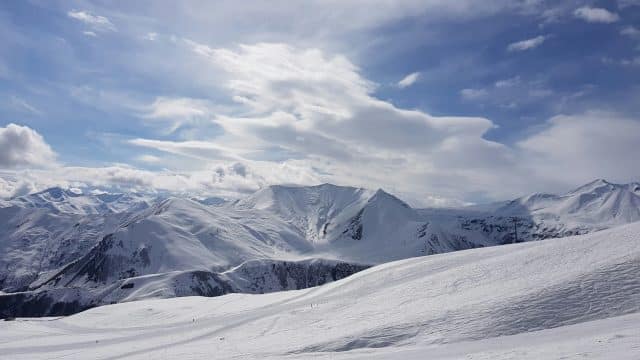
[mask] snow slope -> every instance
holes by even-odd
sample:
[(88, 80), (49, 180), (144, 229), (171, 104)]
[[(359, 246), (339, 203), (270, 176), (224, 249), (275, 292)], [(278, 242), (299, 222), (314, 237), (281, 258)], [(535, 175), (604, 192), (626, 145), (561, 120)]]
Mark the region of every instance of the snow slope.
[(391, 262), (368, 269), (342, 280), (309, 289), (259, 295), (233, 294), (212, 298), (192, 297), (132, 302), (95, 308), (70, 317), (55, 319), (24, 319), (0, 323), (0, 357), (15, 359), (37, 359), (56, 358), (75, 359), (220, 358), (423, 358), (428, 354), (433, 359), (486, 358), (551, 359), (587, 357), (637, 359), (640, 355), (640, 247), (640, 222), (594, 233), (550, 240), (463, 251)]

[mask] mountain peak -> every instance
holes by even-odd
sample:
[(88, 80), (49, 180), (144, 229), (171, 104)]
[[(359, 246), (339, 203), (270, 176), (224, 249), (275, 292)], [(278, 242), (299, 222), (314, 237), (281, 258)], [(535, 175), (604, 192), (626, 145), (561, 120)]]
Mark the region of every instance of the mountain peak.
[(598, 189), (604, 189), (602, 190), (609, 189), (609, 190), (623, 186), (621, 185), (612, 183), (604, 179), (597, 179), (593, 181), (583, 185), (569, 192), (568, 195), (571, 195), (581, 193), (589, 193), (597, 190)]
[(382, 201), (389, 200), (393, 202), (397, 203), (403, 206), (404, 207), (409, 208), (410, 206), (402, 200), (395, 196), (385, 191), (381, 188), (380, 188), (376, 190), (376, 191), (371, 197), (368, 202), (370, 203), (381, 200)]

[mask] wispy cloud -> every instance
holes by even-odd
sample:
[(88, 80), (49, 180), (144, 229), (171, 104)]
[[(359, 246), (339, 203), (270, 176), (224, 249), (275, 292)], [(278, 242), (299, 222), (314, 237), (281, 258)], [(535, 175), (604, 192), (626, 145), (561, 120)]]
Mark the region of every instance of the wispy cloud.
[(103, 16), (97, 15), (92, 14), (86, 11), (72, 10), (66, 14), (71, 18), (78, 20), (91, 27), (95, 31), (117, 31), (116, 27), (109, 19)]
[(640, 66), (640, 56), (637, 56), (637, 57), (627, 59), (623, 59), (619, 62), (624, 66)]
[(159, 35), (155, 32), (149, 32), (144, 36), (142, 37), (146, 40), (153, 41), (157, 40), (158, 36)]
[(139, 162), (151, 164), (157, 164), (162, 162), (162, 158), (159, 157), (154, 155), (146, 154), (136, 156), (134, 160)]
[(637, 28), (633, 26), (628, 26), (624, 28), (620, 31), (621, 36), (622, 35), (627, 36), (631, 38), (639, 39), (640, 37), (640, 29)]
[(152, 104), (147, 106), (142, 115), (143, 118), (148, 120), (166, 124), (168, 125), (167, 132), (172, 133), (182, 126), (188, 124), (204, 120), (208, 117), (212, 116), (212, 105), (206, 100), (201, 99), (185, 98), (157, 97)]
[(619, 18), (618, 14), (611, 12), (606, 9), (602, 8), (595, 8), (586, 6), (576, 9), (574, 12), (574, 16), (588, 22), (595, 23), (609, 23), (618, 22)]
[(609, 65), (634, 66), (632, 67), (639, 66), (640, 66), (640, 56), (635, 56), (637, 57), (616, 59), (609, 57), (604, 57), (601, 59), (602, 63)]
[(8, 105), (17, 111), (30, 113), (36, 115), (43, 115), (42, 111), (41, 111), (34, 106), (30, 104), (25, 100), (19, 97), (15, 96), (11, 96), (10, 95)]
[(513, 87), (519, 84), (520, 84), (521, 78), (520, 80), (520, 76), (516, 76), (511, 78), (495, 81), (495, 87), (500, 88), (506, 88)]
[(487, 90), (483, 89), (465, 88), (460, 91), (460, 94), (463, 99), (468, 100), (476, 100), (480, 99), (485, 98), (488, 94)]
[(420, 77), (421, 73), (419, 72), (416, 72), (409, 74), (402, 79), (396, 85), (400, 88), (405, 88), (410, 86), (414, 84)]
[(507, 46), (507, 50), (511, 52), (518, 51), (523, 51), (533, 49), (543, 44), (548, 37), (543, 35), (540, 35), (533, 38), (528, 39), (512, 43)]

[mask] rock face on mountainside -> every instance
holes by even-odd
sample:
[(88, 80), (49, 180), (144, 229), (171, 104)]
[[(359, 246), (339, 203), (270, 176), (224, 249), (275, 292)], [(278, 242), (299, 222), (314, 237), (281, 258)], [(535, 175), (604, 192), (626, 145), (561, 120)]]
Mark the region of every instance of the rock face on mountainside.
[[(32, 315), (67, 313), (95, 305), (151, 297), (198, 295), (214, 296), (229, 292), (263, 292), (304, 288), (340, 278), (370, 265), (417, 256), (586, 233), (640, 220), (640, 184), (614, 184), (598, 179), (563, 195), (533, 194), (482, 210), (478, 208), (448, 209), (414, 209), (396, 197), (381, 190), (375, 191), (327, 184), (309, 187), (293, 186), (269, 186), (241, 200), (232, 201), (130, 194), (114, 194), (98, 191), (67, 190), (56, 188), (6, 201), (0, 201), (0, 290), (10, 295), (0, 295), (0, 311), (8, 316), (20, 309), (34, 309)], [(135, 285), (127, 285), (131, 279), (137, 279)]]

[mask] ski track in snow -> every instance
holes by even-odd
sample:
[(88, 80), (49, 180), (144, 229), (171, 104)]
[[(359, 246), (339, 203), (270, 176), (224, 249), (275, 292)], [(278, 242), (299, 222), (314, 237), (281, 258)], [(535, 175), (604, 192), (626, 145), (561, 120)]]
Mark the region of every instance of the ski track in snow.
[(95, 308), (73, 316), (55, 319), (22, 319), (0, 323), (0, 359), (107, 359), (298, 358), (381, 358), (420, 359), (426, 357), (437, 359), (548, 359), (596, 358), (640, 359), (640, 222), (592, 234), (505, 246), (470, 250), (386, 263), (358, 273), (342, 280), (314, 288), (261, 295), (232, 294), (214, 298), (190, 297), (161, 300), (145, 300)]

